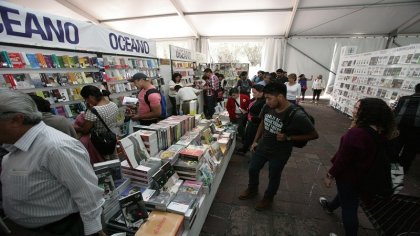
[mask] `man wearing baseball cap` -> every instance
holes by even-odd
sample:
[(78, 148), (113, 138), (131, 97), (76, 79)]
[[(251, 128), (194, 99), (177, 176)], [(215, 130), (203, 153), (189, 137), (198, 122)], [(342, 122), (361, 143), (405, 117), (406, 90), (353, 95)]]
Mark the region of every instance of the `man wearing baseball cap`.
[(128, 81), (133, 83), (140, 91), (138, 95), (138, 113), (130, 118), (134, 121), (139, 121), (141, 125), (149, 125), (153, 123), (157, 123), (161, 115), (161, 96), (159, 92), (152, 83), (151, 79), (153, 79), (142, 73), (136, 73)]

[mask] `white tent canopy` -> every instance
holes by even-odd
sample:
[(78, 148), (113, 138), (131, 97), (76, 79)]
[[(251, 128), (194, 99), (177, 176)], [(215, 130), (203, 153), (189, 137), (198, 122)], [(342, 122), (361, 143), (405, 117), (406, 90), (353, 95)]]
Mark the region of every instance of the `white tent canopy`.
[(420, 34), (420, 1), (416, 0), (272, 0), (215, 0), (211, 1), (197, 0), (157, 0), (153, 1), (139, 0), (87, 0), (9, 0), (9, 2), (33, 9), (84, 21), (89, 21), (141, 37), (154, 39), (182, 37), (247, 36), (268, 36), (293, 37), (297, 36), (388, 35), (392, 33), (405, 34)]
[(31, 9), (83, 21), (87, 21), (144, 38), (154, 39), (158, 42), (183, 41), (182, 45), (194, 51), (209, 52), (209, 43), (221, 40), (246, 40), (255, 39), (263, 42), (262, 57), (260, 68), (266, 71), (273, 71), (280, 67), (298, 74), (315, 75), (320, 74), (333, 81), (339, 57), (338, 53), (341, 46), (357, 46), (359, 53), (414, 43), (420, 43), (420, 0), (253, 0), (156, 0), (152, 1), (140, 0), (89, 0), (6, 0), (10, 2)]

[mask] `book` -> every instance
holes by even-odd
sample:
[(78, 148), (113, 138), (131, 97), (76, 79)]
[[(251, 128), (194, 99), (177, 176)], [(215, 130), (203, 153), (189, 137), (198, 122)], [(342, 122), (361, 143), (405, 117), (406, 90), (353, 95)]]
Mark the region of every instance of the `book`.
[(53, 55), (52, 53), (51, 58), (53, 64), (53, 68), (61, 68), (60, 62), (58, 56), (54, 54)]
[(40, 88), (44, 87), (43, 80), (42, 82), (41, 75), (38, 73), (30, 73), (29, 75), (28, 73), (28, 78), (33, 81), (31, 82), (33, 83), (35, 88)]
[(105, 169), (98, 169), (100, 170), (96, 170), (95, 173), (97, 175), (98, 179), (98, 186), (104, 190), (103, 197), (104, 195), (104, 199), (108, 199), (111, 198), (112, 195), (115, 188), (114, 182), (112, 177), (112, 173), (109, 170)]
[(55, 68), (54, 65), (54, 63), (51, 55), (44, 55), (44, 59), (46, 63), (48, 69), (49, 68)]
[(106, 169), (111, 172), (112, 176), (114, 181), (122, 178), (121, 169), (121, 162), (117, 159), (113, 160), (112, 160), (96, 163), (95, 162), (93, 166), (94, 170)]
[(148, 217), (148, 213), (144, 203), (143, 200), (141, 192), (136, 192), (132, 194), (119, 200), (120, 206), (121, 206), (121, 210), (128, 228), (139, 228), (142, 220), (147, 219)]
[(25, 74), (13, 74), (13, 77), (15, 81), (16, 85), (16, 89), (22, 89), (35, 88), (35, 86), (31, 79)]
[(88, 84), (90, 83), (94, 83), (94, 73), (92, 72), (85, 72), (84, 83)]
[(150, 214), (148, 219), (136, 233), (135, 236), (151, 235), (168, 236), (174, 236), (181, 235), (183, 231), (183, 224), (184, 216), (175, 213), (156, 211), (150, 212)]
[(66, 86), (69, 85), (69, 77), (67, 73), (58, 73), (57, 78), (57, 83), (62, 86)]
[(43, 54), (39, 53), (36, 53), (35, 55), (38, 61), (41, 68), (46, 68), (48, 67)]
[(8, 55), (8, 56), (13, 68), (25, 68), (26, 64), (24, 59), (23, 58), (22, 54), (20, 53), (9, 52)]
[(148, 160), (150, 157), (149, 153), (148, 153), (140, 135), (140, 131), (137, 131), (122, 139), (120, 141), (121, 146), (131, 167), (134, 168), (138, 167), (142, 161), (144, 162)]
[(13, 68), (13, 65), (11, 61), (7, 52), (5, 51), (1, 51), (0, 55), (1, 61), (2, 62), (1, 65), (3, 68)]

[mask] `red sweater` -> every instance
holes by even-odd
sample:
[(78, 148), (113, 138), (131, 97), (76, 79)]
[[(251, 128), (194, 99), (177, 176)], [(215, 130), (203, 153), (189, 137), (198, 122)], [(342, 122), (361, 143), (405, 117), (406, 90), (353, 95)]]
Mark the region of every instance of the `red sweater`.
[[(235, 99), (231, 97), (229, 97), (226, 104), (226, 108), (229, 114), (229, 117), (231, 121), (232, 122), (236, 120), (236, 106)], [(250, 100), (248, 96), (244, 94), (240, 94), (239, 97), (240, 97), (240, 101), (239, 103), (241, 108), (245, 110), (247, 110), (249, 105)]]
[(341, 138), (339, 149), (334, 156), (331, 161), (333, 164), (329, 172), (336, 180), (346, 185), (357, 187), (359, 184), (362, 173), (368, 170), (375, 158), (376, 146), (374, 138), (364, 129), (355, 127), (347, 131)]

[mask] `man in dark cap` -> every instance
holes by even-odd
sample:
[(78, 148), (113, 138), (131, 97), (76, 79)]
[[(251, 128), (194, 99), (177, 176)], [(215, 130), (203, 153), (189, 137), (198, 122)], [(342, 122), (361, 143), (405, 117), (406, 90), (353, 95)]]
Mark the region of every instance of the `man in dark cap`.
[(162, 108), (161, 107), (161, 97), (160, 93), (152, 83), (151, 79), (153, 79), (142, 73), (137, 73), (131, 77), (128, 81), (133, 83), (140, 91), (138, 95), (138, 113), (130, 118), (134, 121), (139, 121), (141, 125), (149, 125), (153, 123), (157, 123), (161, 115)]

